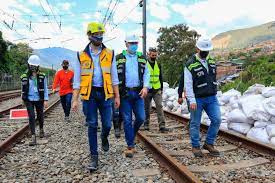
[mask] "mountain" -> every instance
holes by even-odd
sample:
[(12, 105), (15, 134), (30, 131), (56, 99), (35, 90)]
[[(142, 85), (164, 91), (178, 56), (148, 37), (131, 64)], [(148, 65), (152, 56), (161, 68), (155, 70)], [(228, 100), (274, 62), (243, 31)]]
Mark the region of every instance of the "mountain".
[(217, 35), (212, 39), (214, 46), (214, 48), (219, 49), (225, 49), (242, 48), (246, 47), (265, 41), (275, 39), (275, 21), (249, 28), (233, 30), (222, 33)]
[(51, 68), (58, 69), (62, 67), (60, 65), (64, 59), (69, 60), (70, 63), (76, 61), (77, 59), (77, 54), (76, 52), (65, 48), (57, 47), (51, 47), (53, 48), (36, 49), (34, 50), (34, 54), (36, 54), (40, 57), (42, 61), (41, 66), (49, 68)]

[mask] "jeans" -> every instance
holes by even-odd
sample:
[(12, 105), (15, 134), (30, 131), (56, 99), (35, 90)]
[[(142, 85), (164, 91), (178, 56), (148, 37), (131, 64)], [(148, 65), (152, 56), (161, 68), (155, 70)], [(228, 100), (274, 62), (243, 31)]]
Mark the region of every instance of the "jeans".
[(194, 112), (194, 110), (190, 110), (190, 135), (191, 139), (192, 147), (197, 148), (201, 147), (200, 146), (200, 130), (201, 118), (203, 110), (205, 110), (211, 121), (211, 123), (209, 127), (207, 132), (206, 143), (207, 144), (213, 145), (216, 139), (216, 137), (218, 133), (221, 121), (221, 114), (219, 104), (217, 99), (216, 96), (208, 96), (210, 97), (200, 98), (196, 98), (197, 108)]
[[(139, 95), (137, 91), (128, 91), (126, 97), (121, 98), (121, 109), (124, 125), (124, 129), (127, 146), (131, 148), (135, 146), (134, 144), (134, 140), (137, 133), (140, 127), (144, 122), (145, 120), (144, 101)], [(132, 112), (133, 112), (135, 116), (135, 120), (133, 123), (132, 116)]]
[(89, 100), (84, 100), (83, 103), (83, 112), (86, 118), (86, 122), (88, 126), (88, 137), (91, 155), (98, 155), (97, 146), (98, 146), (97, 139), (98, 114), (97, 111), (98, 109), (100, 114), (101, 118), (102, 125), (101, 138), (107, 138), (109, 134), (112, 124), (111, 122), (112, 118), (112, 99), (109, 99), (105, 100), (105, 96), (104, 91), (100, 91), (92, 90)]
[(153, 99), (156, 105), (157, 114), (159, 126), (161, 129), (161, 127), (165, 127), (165, 122), (163, 110), (162, 101), (162, 94), (161, 90), (157, 90), (159, 91), (155, 91), (148, 93), (148, 94), (145, 99), (145, 108), (146, 120), (144, 124), (148, 126), (150, 121), (150, 115), (151, 103), (152, 99)]
[(44, 101), (25, 101), (25, 103), (27, 110), (29, 118), (29, 125), (31, 130), (31, 134), (34, 135), (35, 135), (35, 113), (34, 108), (36, 109), (37, 117), (39, 124), (40, 130), (43, 129), (44, 119), (43, 108), (44, 110)]
[(72, 93), (67, 94), (62, 96), (60, 96), (61, 102), (65, 115), (65, 117), (68, 117), (70, 114), (71, 107)]

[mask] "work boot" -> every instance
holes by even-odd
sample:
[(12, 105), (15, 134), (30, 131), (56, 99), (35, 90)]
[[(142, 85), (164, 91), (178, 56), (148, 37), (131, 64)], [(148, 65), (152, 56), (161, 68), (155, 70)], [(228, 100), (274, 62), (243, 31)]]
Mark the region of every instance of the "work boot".
[(144, 130), (149, 131), (149, 124), (144, 124)]
[(98, 155), (92, 155), (91, 157), (91, 161), (87, 168), (88, 170), (93, 171), (97, 170), (98, 164)]
[(194, 148), (193, 146), (192, 151), (195, 157), (203, 157), (203, 154), (200, 148)]
[(66, 121), (64, 122), (70, 122), (70, 120), (69, 116), (65, 116), (64, 120)]
[(29, 143), (29, 146), (35, 146), (36, 144), (36, 136), (34, 135), (32, 135), (31, 140)]
[(209, 151), (209, 153), (211, 156), (218, 157), (220, 156), (220, 152), (216, 149), (215, 149), (213, 145), (207, 144), (205, 143), (203, 146), (204, 149)]
[(103, 151), (107, 152), (108, 150), (109, 152), (109, 142), (107, 137), (103, 137), (102, 139), (101, 137), (102, 143), (102, 147)]
[(162, 133), (168, 132), (170, 130), (168, 128), (164, 127), (160, 127), (159, 131)]
[(124, 151), (126, 152), (124, 152), (126, 157), (131, 158), (133, 158), (135, 152), (133, 151), (135, 151), (134, 148), (129, 147)]
[(114, 121), (113, 124), (114, 122), (114, 126), (115, 136), (116, 138), (120, 138), (121, 136), (121, 121)]
[(40, 129), (39, 137), (42, 138), (44, 138), (45, 134), (44, 135), (44, 130), (42, 129)]

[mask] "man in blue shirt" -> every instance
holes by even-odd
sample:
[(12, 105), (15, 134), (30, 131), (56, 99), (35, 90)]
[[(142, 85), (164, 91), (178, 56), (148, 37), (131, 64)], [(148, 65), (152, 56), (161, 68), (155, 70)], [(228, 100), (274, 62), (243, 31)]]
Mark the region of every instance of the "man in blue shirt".
[(101, 117), (102, 125), (101, 138), (103, 151), (109, 151), (109, 145), (108, 138), (112, 123), (111, 124), (112, 116), (112, 103), (114, 97), (115, 107), (118, 108), (120, 104), (120, 99), (118, 87), (119, 82), (117, 73), (116, 62), (113, 51), (109, 49), (102, 43), (105, 30), (104, 26), (100, 23), (96, 22), (92, 22), (88, 24), (87, 35), (90, 42), (83, 51), (78, 54), (78, 62), (76, 62), (74, 66), (73, 101), (73, 109), (76, 110), (79, 102), (79, 93), (83, 102), (83, 112), (86, 118), (86, 122), (88, 126), (88, 135), (91, 157), (91, 162), (88, 166), (88, 170), (92, 171), (96, 170), (98, 166), (97, 135), (98, 117), (97, 109), (99, 110)]
[(37, 117), (39, 122), (40, 134), (39, 133), (40, 138), (44, 138), (44, 131), (43, 127), (44, 121), (44, 116), (43, 111), (44, 107), (47, 107), (47, 102), (49, 99), (48, 94), (47, 79), (44, 73), (40, 72), (39, 68), (40, 62), (40, 58), (36, 55), (31, 55), (28, 60), (28, 71), (21, 76), (22, 90), (22, 100), (23, 100), (28, 112), (29, 120), (29, 124), (31, 131), (32, 137), (32, 141), (28, 144), (31, 146), (36, 145), (35, 124), (35, 110), (34, 112), (35, 108), (37, 112)]
[[(119, 89), (121, 97), (121, 109), (124, 125), (124, 129), (127, 146), (128, 146), (125, 152), (126, 157), (133, 157), (135, 151), (135, 147), (134, 140), (137, 133), (140, 127), (145, 121), (144, 100), (147, 94), (148, 90), (150, 86), (150, 75), (147, 66), (147, 62), (145, 57), (139, 52), (137, 52), (138, 44), (138, 37), (135, 35), (131, 35), (126, 37), (125, 43), (126, 43), (127, 50), (125, 50), (120, 54), (116, 56), (117, 63), (117, 67), (119, 82)], [(135, 121), (136, 122), (132, 123), (132, 111), (135, 115)]]

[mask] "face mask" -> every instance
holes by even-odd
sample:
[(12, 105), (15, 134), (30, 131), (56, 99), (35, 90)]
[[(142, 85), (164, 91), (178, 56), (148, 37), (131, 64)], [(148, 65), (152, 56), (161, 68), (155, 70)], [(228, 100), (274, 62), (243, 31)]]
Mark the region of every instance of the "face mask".
[(130, 44), (128, 48), (129, 52), (132, 53), (136, 53), (138, 48), (138, 45), (136, 44)]
[(103, 40), (103, 36), (89, 36), (89, 39), (94, 46), (100, 46), (101, 45)]
[(39, 67), (37, 66), (29, 65), (29, 70), (32, 72), (38, 72)]
[(68, 68), (68, 66), (64, 65), (63, 68), (65, 70), (69, 69)]
[(201, 59), (206, 59), (209, 53), (209, 51), (200, 51), (199, 56), (200, 54)]
[(155, 61), (156, 59), (156, 57), (151, 57), (150, 59), (151, 61)]

